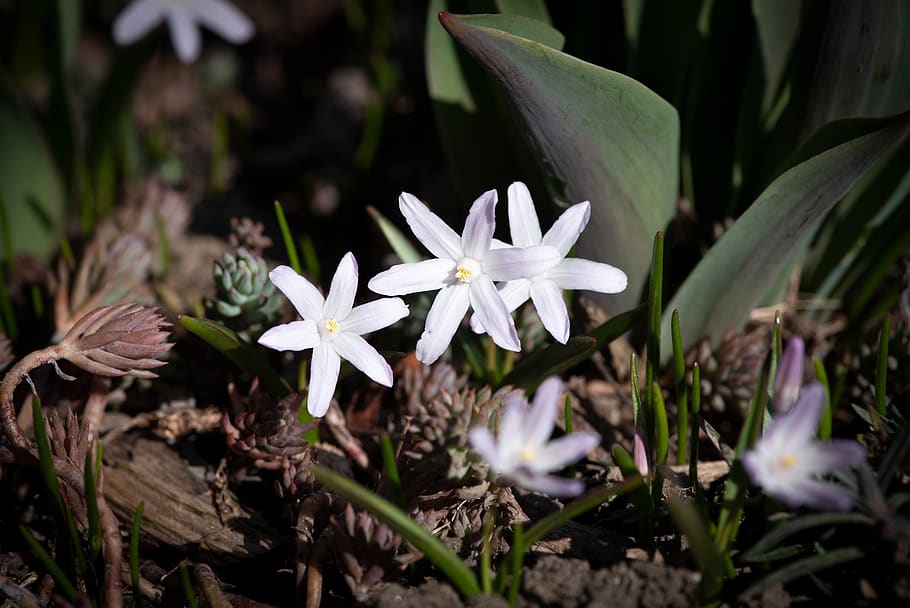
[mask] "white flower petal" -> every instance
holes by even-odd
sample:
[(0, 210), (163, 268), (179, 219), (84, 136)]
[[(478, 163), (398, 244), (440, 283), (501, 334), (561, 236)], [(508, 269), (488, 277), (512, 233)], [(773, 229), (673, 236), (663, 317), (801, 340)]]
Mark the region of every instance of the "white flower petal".
[(852, 493), (845, 488), (829, 483), (813, 479), (799, 479), (787, 486), (781, 486), (771, 489), (765, 488), (766, 493), (783, 502), (790, 507), (794, 509), (801, 506), (806, 506), (824, 511), (831, 511), (846, 512), (852, 508), (854, 497)]
[(470, 303), (476, 314), (479, 323), (492, 338), (495, 343), (502, 348), (516, 352), (520, 351), (520, 343), (514, 323), (506, 306), (489, 277), (482, 275), (470, 283)]
[(288, 266), (281, 265), (272, 270), (268, 275), (271, 281), (290, 301), (302, 318), (306, 319), (321, 320), (324, 306), (324, 299), (315, 286)]
[(497, 455), (498, 461), (494, 468), (501, 473), (509, 473), (521, 459), (521, 453), (525, 446), (524, 430), (526, 417), (528, 416), (529, 408), (526, 400), (519, 398), (507, 400), (502, 414), (498, 431)]
[(135, 0), (117, 16), (113, 25), (113, 37), (115, 42), (120, 45), (130, 44), (138, 40), (153, 28), (164, 20), (166, 13), (164, 6), (159, 0)]
[(524, 278), (531, 278), (546, 272), (558, 264), (562, 258), (555, 248), (547, 246), (532, 246), (534, 247), (520, 248), (516, 247), (490, 250), (483, 259), (483, 271), (495, 281), (507, 281)]
[(340, 331), (361, 335), (375, 331), (391, 325), (409, 314), (409, 308), (401, 298), (382, 298), (353, 308), (351, 312), (340, 322)]
[(425, 328), (416, 346), (416, 357), (424, 364), (429, 365), (436, 361), (445, 351), (452, 339), (468, 308), (470, 301), (470, 289), (468, 284), (456, 284), (444, 287), (438, 292), (428, 313)]
[(821, 384), (814, 382), (801, 389), (799, 397), (796, 403), (786, 415), (779, 416), (773, 421), (766, 434), (771, 440), (786, 439), (787, 444), (798, 443), (815, 437), (825, 400), (824, 390)]
[(618, 293), (624, 290), (628, 283), (627, 276), (622, 270), (604, 263), (575, 258), (568, 258), (563, 260), (547, 273), (547, 277), (553, 280), (561, 289), (586, 290), (604, 293)]
[(575, 243), (586, 226), (590, 218), (590, 204), (587, 200), (572, 206), (562, 213), (543, 237), (541, 244), (554, 246), (564, 258)]
[(243, 43), (249, 40), (255, 31), (251, 20), (233, 5), (223, 0), (193, 0), (190, 4), (198, 22), (204, 25), (228, 41), (237, 44)]
[(509, 475), (517, 484), (529, 490), (543, 493), (555, 497), (570, 497), (580, 495), (584, 490), (584, 483), (580, 480), (570, 479), (552, 475), (541, 474), (522, 468)]
[(496, 443), (492, 434), (487, 428), (480, 426), (475, 426), (469, 430), (468, 437), (468, 441), (485, 462), (489, 464), (494, 470), (498, 470), (496, 463), (498, 457)]
[(309, 383), (307, 397), (307, 407), (310, 414), (315, 417), (322, 417), (330, 406), (337, 382), (341, 360), (331, 343), (325, 343), (314, 349), (311, 362)]
[(393, 296), (441, 289), (452, 282), (456, 266), (456, 261), (448, 259), (430, 259), (417, 262), (398, 264), (378, 274), (371, 279), (368, 284), (369, 289), (379, 294)]
[(541, 245), (542, 235), (536, 210), (527, 186), (521, 182), (515, 182), (508, 187), (508, 212), (510, 231), (513, 243), (516, 247), (525, 247)]
[(529, 412), (524, 421), (523, 436), (525, 445), (536, 451), (543, 446), (552, 434), (563, 392), (563, 384), (560, 378), (556, 376), (551, 376), (541, 383), (536, 392)]
[(369, 344), (358, 334), (342, 332), (333, 339), (332, 345), (338, 354), (376, 382), (391, 388), (393, 381), (393, 374), (390, 366), (377, 350)]
[(476, 199), (469, 210), (462, 237), (462, 248), (464, 255), (477, 260), (482, 260), (491, 246), (491, 242), (495, 228), (495, 207), (497, 200), (497, 194), (495, 190), (489, 190)]
[(276, 326), (269, 329), (259, 337), (258, 343), (269, 348), (281, 351), (299, 351), (317, 347), (320, 343), (320, 337), (315, 322), (311, 320), (304, 320)]
[(344, 318), (351, 312), (358, 285), (358, 271), (356, 261), (352, 253), (348, 252), (341, 259), (332, 280), (325, 302), (322, 313), (322, 318), (339, 320)]
[(600, 437), (597, 433), (589, 432), (573, 432), (550, 442), (541, 448), (534, 463), (540, 466), (540, 471), (557, 471), (569, 465), (578, 461), (600, 444)]
[(826, 473), (850, 468), (856, 466), (866, 458), (866, 451), (861, 444), (853, 440), (836, 439), (828, 442), (812, 442), (809, 448), (805, 449), (800, 456), (800, 465), (811, 471), (818, 473)]
[(554, 281), (546, 279), (539, 279), (531, 283), (529, 292), (535, 307), (544, 326), (554, 339), (563, 344), (567, 342), (569, 336), (570, 326), (568, 312), (561, 291), (557, 286)]
[[(518, 279), (497, 285), (497, 290), (510, 313), (513, 312), (520, 306), (529, 299), (531, 281), (528, 279)], [(472, 315), (470, 320), (471, 328), (474, 333), (486, 333), (486, 332), (476, 313)]]
[(403, 191), (399, 198), (399, 208), (417, 239), (436, 257), (457, 260), (464, 256), (459, 235), (417, 198)]
[(201, 34), (193, 15), (183, 10), (172, 10), (167, 17), (172, 40), (178, 58), (184, 63), (191, 63), (198, 58), (201, 48)]

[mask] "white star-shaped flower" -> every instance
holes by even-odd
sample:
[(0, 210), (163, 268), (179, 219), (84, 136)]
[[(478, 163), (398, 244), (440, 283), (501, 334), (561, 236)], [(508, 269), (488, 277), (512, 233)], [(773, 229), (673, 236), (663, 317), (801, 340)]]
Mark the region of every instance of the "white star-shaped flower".
[(138, 40), (163, 21), (167, 21), (176, 52), (180, 60), (185, 63), (191, 63), (198, 58), (201, 46), (201, 34), (198, 27), (203, 25), (232, 43), (241, 44), (250, 39), (254, 32), (253, 24), (245, 15), (226, 0), (135, 0), (116, 17), (113, 28), (113, 36), (116, 43), (122, 45), (130, 44)]
[(278, 266), (269, 273), (270, 280), (294, 305), (302, 320), (280, 325), (267, 330), (258, 340), (260, 344), (276, 350), (300, 351), (313, 348), (308, 387), (308, 411), (315, 417), (322, 417), (329, 407), (336, 385), (342, 357), (376, 382), (386, 386), (392, 386), (393, 380), (392, 370), (386, 360), (360, 336), (388, 326), (408, 315), (408, 306), (399, 298), (383, 298), (356, 307), (352, 307), (358, 284), (357, 263), (350, 251), (341, 260), (334, 276), (327, 297), (323, 297), (315, 286), (288, 266)]
[(600, 443), (600, 436), (593, 432), (574, 432), (549, 442), (555, 424), (556, 416), (562, 402), (563, 386), (559, 377), (551, 377), (542, 383), (534, 396), (533, 405), (529, 408), (526, 399), (519, 397), (507, 401), (496, 440), (488, 428), (481, 426), (473, 427), (469, 432), (469, 442), (478, 453), (490, 466), (493, 472), (509, 479), (526, 489), (543, 492), (552, 496), (572, 496), (580, 494), (584, 489), (583, 481), (549, 474), (577, 461)]
[(473, 308), (478, 319), (497, 345), (507, 350), (520, 351), (520, 344), (510, 312), (495, 286), (493, 281), (505, 281), (540, 274), (559, 261), (559, 252), (551, 245), (492, 249), (497, 195), (494, 189), (481, 195), (472, 205), (461, 236), (411, 194), (401, 193), (399, 207), (415, 236), (436, 258), (413, 263), (399, 264), (373, 277), (369, 283), (370, 290), (385, 295), (401, 295), (439, 289), (427, 317), (425, 329), (416, 346), (417, 359), (428, 365), (438, 359), (446, 349), (469, 307)]
[[(545, 235), (542, 235), (536, 211), (528, 189), (522, 182), (515, 182), (508, 188), (508, 210), (510, 230), (514, 247), (528, 247), (539, 245), (547, 245), (558, 249), (561, 259), (557, 264), (538, 274), (510, 281), (499, 286), (499, 290), (510, 311), (514, 311), (527, 300), (531, 299), (545, 328), (559, 342), (565, 344), (569, 336), (569, 316), (562, 294), (562, 290), (586, 290), (604, 293), (619, 293), (627, 287), (628, 279), (623, 271), (610, 265), (583, 259), (565, 257), (578, 239), (590, 219), (590, 203), (586, 201), (575, 204), (562, 213)], [(485, 326), (480, 318), (474, 316), (471, 327), (479, 333), (484, 331)]]
[(790, 507), (809, 506), (821, 510), (848, 511), (853, 503), (853, 495), (847, 488), (817, 479), (819, 475), (832, 473), (859, 465), (866, 457), (865, 449), (856, 441), (840, 439), (824, 442), (817, 439), (817, 430), (825, 400), (823, 387), (817, 382), (803, 387), (795, 404), (786, 414), (776, 416), (764, 434), (756, 443), (753, 449), (745, 454), (743, 464), (753, 482), (762, 487), (766, 494), (780, 500)]

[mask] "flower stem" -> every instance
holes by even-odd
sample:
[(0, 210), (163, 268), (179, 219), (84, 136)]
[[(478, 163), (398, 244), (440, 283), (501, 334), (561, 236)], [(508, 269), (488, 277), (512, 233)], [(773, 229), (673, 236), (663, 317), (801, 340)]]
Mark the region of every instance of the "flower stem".
[(14, 446), (22, 448), (29, 448), (32, 444), (24, 435), (17, 419), (14, 401), (15, 390), (23, 379), (28, 377), (29, 372), (42, 365), (57, 361), (61, 355), (59, 345), (54, 345), (28, 354), (6, 373), (0, 386), (0, 422), (7, 437)]

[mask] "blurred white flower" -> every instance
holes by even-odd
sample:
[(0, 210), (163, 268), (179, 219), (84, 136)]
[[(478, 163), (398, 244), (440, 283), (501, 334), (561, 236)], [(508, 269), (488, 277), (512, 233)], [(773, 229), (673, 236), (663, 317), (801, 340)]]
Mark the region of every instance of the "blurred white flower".
[(752, 450), (746, 453), (743, 460), (744, 467), (754, 483), (762, 487), (765, 493), (781, 501), (791, 508), (807, 506), (821, 510), (846, 511), (851, 509), (854, 496), (847, 488), (817, 479), (819, 475), (838, 472), (859, 465), (866, 457), (865, 449), (854, 440), (835, 440), (824, 442), (817, 440), (817, 430), (824, 403), (824, 388), (818, 383), (812, 383), (802, 388), (795, 404), (787, 413), (776, 417)]
[[(510, 281), (497, 286), (511, 313), (530, 298), (545, 328), (559, 342), (565, 344), (569, 336), (569, 316), (561, 291), (582, 289), (603, 293), (619, 293), (627, 287), (628, 279), (623, 271), (610, 265), (583, 259), (566, 257), (590, 219), (590, 203), (586, 201), (571, 206), (556, 220), (546, 234), (542, 235), (538, 217), (528, 189), (523, 182), (515, 182), (508, 188), (508, 208), (510, 231), (514, 247), (528, 247), (539, 245), (548, 245), (558, 249), (561, 259), (557, 264), (541, 273)], [(472, 320), (472, 328), (479, 333), (483, 331), (483, 321), (475, 316)]]
[(354, 257), (349, 251), (341, 260), (334, 276), (327, 297), (323, 297), (315, 286), (288, 266), (278, 266), (269, 273), (270, 279), (289, 299), (303, 319), (271, 328), (258, 339), (259, 343), (276, 350), (300, 351), (313, 348), (308, 387), (308, 411), (315, 417), (322, 417), (329, 407), (336, 385), (342, 357), (376, 382), (386, 386), (392, 386), (393, 380), (392, 370), (386, 360), (360, 336), (388, 326), (408, 315), (408, 306), (399, 298), (384, 298), (352, 308), (358, 284), (357, 264)]
[(478, 454), (489, 464), (493, 472), (509, 479), (526, 489), (543, 492), (552, 496), (576, 496), (585, 489), (582, 481), (548, 474), (574, 463), (597, 446), (601, 437), (595, 432), (574, 432), (549, 442), (562, 401), (563, 385), (559, 377), (550, 377), (539, 386), (530, 409), (525, 398), (516, 397), (507, 401), (496, 440), (486, 427), (478, 426), (469, 430), (469, 441)]
[(469, 307), (473, 308), (479, 320), (497, 345), (510, 351), (520, 351), (520, 344), (510, 312), (494, 285), (494, 281), (504, 281), (540, 274), (559, 261), (559, 252), (551, 245), (491, 249), (495, 223), (496, 190), (491, 190), (481, 195), (471, 206), (461, 237), (412, 194), (402, 193), (399, 199), (400, 210), (417, 238), (436, 258), (413, 263), (399, 264), (373, 277), (369, 283), (370, 290), (385, 295), (401, 295), (432, 290), (439, 290), (429, 311), (424, 331), (416, 346), (416, 357), (427, 366), (438, 359), (446, 349)]
[(167, 21), (176, 52), (180, 60), (185, 63), (191, 63), (198, 58), (201, 46), (201, 34), (198, 27), (204, 26), (231, 42), (237, 44), (244, 43), (252, 37), (255, 28), (249, 18), (226, 0), (134, 0), (116, 18), (113, 28), (113, 38), (118, 45), (126, 45), (135, 42), (163, 21)]

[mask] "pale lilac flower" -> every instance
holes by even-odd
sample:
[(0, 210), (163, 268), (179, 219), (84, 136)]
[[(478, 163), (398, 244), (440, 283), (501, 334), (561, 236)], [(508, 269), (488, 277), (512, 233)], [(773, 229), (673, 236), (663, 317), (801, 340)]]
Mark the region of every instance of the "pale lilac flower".
[(231, 42), (237, 44), (244, 43), (252, 37), (254, 30), (253, 24), (245, 15), (226, 0), (134, 0), (116, 18), (113, 28), (113, 38), (117, 44), (124, 45), (134, 43), (163, 21), (167, 21), (176, 53), (182, 62), (191, 63), (198, 58), (201, 46), (201, 34), (198, 27), (204, 26)]
[(401, 295), (439, 289), (427, 317), (425, 329), (416, 346), (417, 359), (428, 365), (438, 359), (446, 349), (469, 307), (473, 308), (483, 326), (497, 345), (507, 350), (520, 351), (520, 344), (512, 318), (493, 282), (540, 274), (559, 261), (559, 252), (552, 246), (536, 246), (492, 249), (497, 197), (494, 189), (481, 195), (471, 206), (461, 237), (412, 194), (401, 193), (398, 206), (418, 240), (436, 257), (419, 262), (399, 264), (373, 277), (369, 283), (370, 290), (385, 295)]
[(812, 383), (802, 388), (797, 402), (788, 413), (776, 417), (752, 450), (745, 454), (743, 461), (746, 470), (754, 483), (762, 487), (765, 493), (781, 501), (791, 508), (807, 506), (821, 510), (846, 511), (851, 509), (854, 495), (846, 488), (818, 479), (819, 475), (833, 473), (859, 465), (866, 458), (865, 449), (854, 440), (819, 441), (816, 436), (820, 417), (824, 406), (824, 388), (818, 383)]
[[(590, 219), (590, 203), (586, 201), (575, 204), (562, 213), (546, 234), (542, 235), (536, 211), (528, 189), (523, 182), (515, 182), (508, 188), (508, 213), (513, 246), (528, 247), (539, 245), (548, 245), (558, 249), (561, 259), (557, 264), (539, 274), (530, 273), (525, 277), (509, 281), (499, 286), (499, 290), (511, 313), (530, 298), (545, 328), (559, 342), (565, 344), (569, 336), (569, 316), (562, 294), (562, 290), (586, 290), (604, 293), (619, 293), (627, 287), (628, 279), (623, 271), (610, 265), (583, 259), (566, 257)], [(475, 316), (472, 320), (472, 328), (479, 332), (483, 331), (483, 321)]]
[(583, 481), (547, 474), (561, 469), (575, 462), (596, 447), (600, 441), (600, 436), (593, 432), (575, 432), (549, 442), (555, 423), (557, 413), (562, 403), (563, 386), (559, 377), (551, 377), (541, 384), (533, 400), (533, 405), (529, 408), (526, 399), (517, 396), (507, 401), (501, 420), (498, 436), (495, 440), (488, 428), (481, 426), (474, 427), (469, 432), (469, 442), (478, 453), (490, 466), (492, 471), (513, 481), (524, 488), (545, 493), (554, 496), (576, 496), (584, 490)]
[(646, 434), (641, 427), (636, 429), (633, 439), (633, 461), (643, 477), (648, 477), (650, 468)]
[(797, 401), (802, 383), (805, 352), (804, 342), (800, 336), (793, 336), (788, 342), (783, 352), (777, 369), (772, 401), (775, 414), (780, 415), (790, 410)]
[(323, 297), (315, 286), (288, 266), (278, 266), (269, 273), (270, 280), (292, 303), (303, 319), (271, 328), (258, 339), (259, 343), (276, 350), (299, 350), (313, 349), (308, 386), (308, 411), (315, 417), (322, 417), (329, 407), (336, 385), (342, 357), (376, 382), (391, 387), (393, 382), (392, 370), (386, 360), (360, 336), (388, 326), (408, 315), (408, 306), (399, 298), (383, 298), (356, 307), (352, 307), (358, 284), (357, 263), (350, 251), (341, 260), (334, 276), (327, 297)]

